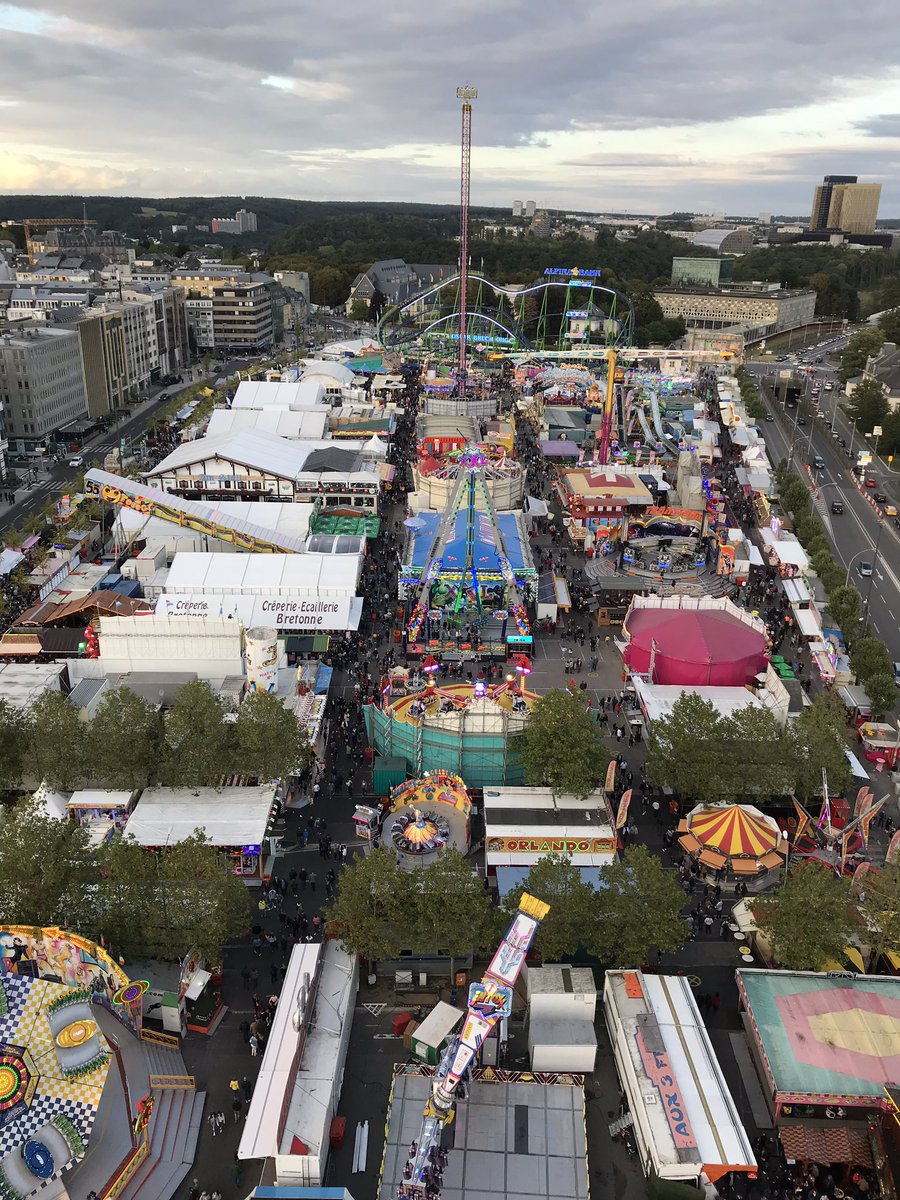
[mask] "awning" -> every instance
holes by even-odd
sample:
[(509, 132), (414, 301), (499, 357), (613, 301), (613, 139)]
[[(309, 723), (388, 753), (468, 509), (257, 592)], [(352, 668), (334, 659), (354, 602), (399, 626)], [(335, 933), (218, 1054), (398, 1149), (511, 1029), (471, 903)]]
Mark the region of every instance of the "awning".
[(885, 956), (894, 969), (900, 970), (900, 954), (892, 950), (885, 950)]
[(192, 977), (185, 993), (185, 998), (192, 1001), (196, 1000), (200, 995), (204, 988), (211, 978), (211, 973), (202, 969), (197, 969)]
[(814, 1162), (824, 1165), (843, 1163), (869, 1167), (873, 1166), (867, 1132), (862, 1129), (851, 1128), (836, 1124), (823, 1128), (818, 1128), (802, 1125), (783, 1126), (779, 1131), (786, 1158), (802, 1162)]
[(800, 609), (792, 605), (792, 610), (800, 632), (806, 637), (819, 637), (821, 633), (821, 629), (812, 612), (807, 609)]
[(733, 857), (729, 862), (730, 869), (733, 874), (757, 874), (761, 867), (755, 858), (745, 858)]
[(25, 560), (25, 555), (18, 550), (7, 548), (0, 550), (0, 576), (5, 576), (9, 574), (21, 563)]
[(545, 500), (529, 495), (525, 495), (525, 514), (532, 517), (547, 517), (549, 510)]

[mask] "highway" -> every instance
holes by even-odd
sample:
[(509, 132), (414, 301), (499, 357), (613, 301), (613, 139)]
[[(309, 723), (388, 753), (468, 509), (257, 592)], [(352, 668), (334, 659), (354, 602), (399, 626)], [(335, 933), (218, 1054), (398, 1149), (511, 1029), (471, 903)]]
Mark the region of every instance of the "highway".
[[(825, 461), (825, 470), (813, 471), (817, 486), (815, 507), (832, 540), (836, 559), (850, 570), (850, 581), (860, 592), (874, 631), (888, 646), (893, 661), (900, 661), (900, 535), (892, 520), (882, 518), (865, 495), (861, 495), (850, 468), (851, 460), (822, 419), (812, 416), (807, 400), (802, 407), (784, 409), (774, 398), (770, 388), (763, 386), (762, 391), (764, 401), (776, 420), (764, 422), (762, 429), (773, 465), (790, 455), (790, 446), (794, 442), (794, 463), (808, 485), (810, 481), (804, 467), (818, 454)], [(779, 365), (753, 364), (747, 368), (762, 383)], [(837, 425), (849, 447), (851, 431), (841, 413)], [(874, 563), (872, 577), (862, 578), (857, 571), (860, 562)], [(822, 402), (827, 418), (831, 420), (830, 398), (837, 394), (822, 391)], [(844, 515), (832, 514), (829, 507), (835, 498), (843, 501)], [(823, 367), (818, 372), (820, 378), (834, 377), (834, 372)], [(801, 416), (808, 423), (803, 426), (795, 424)], [(877, 474), (879, 489), (883, 480)]]

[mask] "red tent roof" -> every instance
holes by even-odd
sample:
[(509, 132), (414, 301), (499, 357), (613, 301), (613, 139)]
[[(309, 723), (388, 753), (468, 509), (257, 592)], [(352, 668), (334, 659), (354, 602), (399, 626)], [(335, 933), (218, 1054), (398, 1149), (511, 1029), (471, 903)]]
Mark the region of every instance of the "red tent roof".
[(635, 672), (647, 672), (652, 648), (655, 643), (653, 682), (660, 684), (710, 684), (714, 686), (741, 686), (766, 666), (766, 637), (726, 611), (640, 608), (630, 613), (626, 622), (626, 632), (631, 636), (625, 659)]

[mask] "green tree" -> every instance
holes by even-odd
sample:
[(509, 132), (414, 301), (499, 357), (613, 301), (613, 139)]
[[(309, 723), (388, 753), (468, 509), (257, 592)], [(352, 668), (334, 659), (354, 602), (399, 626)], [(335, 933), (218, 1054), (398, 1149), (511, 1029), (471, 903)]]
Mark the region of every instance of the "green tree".
[(262, 692), (255, 692), (246, 697), (239, 708), (233, 728), (235, 766), (241, 773), (263, 780), (275, 780), (300, 773), (309, 765), (313, 756), (306, 732), (299, 724), (295, 715), (277, 696)]
[(530, 785), (550, 787), (556, 796), (569, 794), (583, 799), (600, 785), (609, 757), (603, 743), (599, 726), (587, 709), (583, 697), (554, 688), (535, 702), (525, 731), (518, 740), (526, 779)]
[(522, 885), (513, 889), (505, 898), (504, 908), (510, 916), (516, 911), (522, 894), (527, 892), (551, 906), (539, 927), (535, 941), (536, 950), (545, 962), (556, 962), (574, 955), (578, 949), (587, 946), (592, 936), (596, 918), (595, 907), (596, 894), (593, 888), (583, 881), (580, 870), (573, 866), (569, 858), (555, 854), (547, 854), (532, 865)]
[(850, 585), (836, 588), (828, 597), (828, 608), (834, 621), (841, 630), (848, 641), (852, 641), (857, 626), (860, 620), (861, 602), (860, 592), (854, 587)]
[(900, 307), (894, 307), (882, 315), (878, 322), (879, 328), (883, 334), (886, 341), (896, 344), (900, 343)]
[(89, 757), (92, 777), (100, 787), (131, 790), (146, 787), (154, 776), (161, 749), (161, 721), (153, 705), (126, 687), (105, 693), (88, 728)]
[(648, 744), (646, 771), (653, 782), (671, 787), (685, 800), (699, 800), (709, 797), (719, 797), (729, 790), (729, 770), (722, 747), (720, 717), (714, 705), (694, 692), (684, 692), (673, 704), (670, 715), (654, 722)]
[(0, 789), (13, 788), (18, 786), (26, 772), (28, 748), (31, 739), (30, 728), (30, 717), (27, 711), (12, 706), (5, 700), (0, 697)]
[(350, 306), (349, 315), (350, 319), (356, 321), (365, 321), (370, 319), (370, 308), (366, 301), (360, 297), (355, 297)]
[(878, 328), (869, 328), (862, 331), (850, 338), (841, 356), (841, 362), (839, 377), (842, 383), (861, 374), (869, 357), (878, 353), (884, 342), (884, 333)]
[(813, 700), (788, 727), (787, 734), (793, 746), (793, 759), (796, 771), (794, 790), (799, 799), (804, 801), (821, 794), (823, 769), (826, 773), (830, 794), (844, 795), (851, 782), (850, 766), (846, 756), (846, 727), (844, 707), (835, 693), (820, 693)]
[(880, 673), (892, 673), (892, 666), (890, 653), (885, 643), (879, 638), (872, 636), (866, 636), (855, 641), (853, 647), (851, 655), (851, 661), (853, 669), (859, 679), (864, 680), (872, 675)]
[(412, 907), (414, 873), (401, 870), (393, 852), (383, 847), (374, 850), (341, 873), (338, 897), (324, 913), (334, 934), (346, 951), (370, 961), (394, 958), (402, 947), (409, 945), (409, 936), (406, 931)]
[(652, 950), (670, 954), (679, 949), (687, 939), (687, 927), (682, 914), (686, 898), (674, 872), (665, 870), (660, 860), (643, 845), (627, 847), (621, 859), (601, 868), (601, 887), (597, 894), (594, 923), (588, 949), (608, 965), (622, 968), (639, 967), (647, 961)]
[(898, 690), (892, 673), (878, 672), (866, 678), (864, 686), (872, 707), (872, 715), (875, 720), (879, 720), (896, 707), (898, 698)]
[(794, 777), (793, 748), (775, 714), (770, 710), (748, 705), (720, 722), (722, 749), (732, 776), (726, 795), (736, 798), (750, 792), (768, 796), (785, 794), (791, 791)]
[(164, 748), (162, 775), (167, 785), (173, 787), (217, 786), (233, 766), (232, 726), (224, 722), (224, 706), (205, 681), (191, 681), (179, 689), (165, 719)]
[[(168, 905), (169, 899), (163, 896), (159, 887), (157, 856), (130, 837), (116, 837), (98, 852), (100, 868), (97, 909), (97, 933), (102, 935), (111, 952), (131, 958), (157, 955), (160, 948), (155, 933), (157, 914), (148, 911), (157, 903)], [(172, 957), (164, 946), (164, 957)]]
[(0, 847), (0, 912), (4, 923), (40, 926), (58, 924), (66, 928), (89, 929), (93, 915), (94, 903), (91, 894), (96, 875), (96, 862), (83, 826), (47, 816), (36, 801), (27, 798), (6, 811)]
[(889, 414), (890, 407), (881, 384), (873, 378), (864, 378), (856, 386), (845, 408), (849, 420), (856, 422), (858, 430), (864, 437), (868, 437), (874, 428), (882, 424)]
[(233, 874), (230, 863), (208, 844), (202, 832), (198, 829), (192, 837), (183, 840), (154, 855), (158, 882), (144, 911), (143, 930), (149, 955), (170, 960), (180, 958), (195, 945), (208, 963), (219, 963), (226, 942), (245, 933), (251, 923), (252, 910), (249, 891), (243, 881)]
[(785, 969), (820, 971), (828, 961), (840, 961), (843, 948), (854, 928), (854, 922), (850, 912), (850, 880), (837, 877), (829, 867), (813, 860), (795, 869), (785, 884), (768, 899), (754, 902), (754, 911), (759, 928), (771, 945), (776, 961)]
[(871, 870), (864, 876), (856, 898), (856, 905), (866, 926), (865, 939), (872, 952), (872, 966), (878, 957), (888, 951), (900, 951), (900, 865), (884, 863), (875, 870)]
[(452, 981), (454, 975), (454, 960), (472, 952), (478, 953), (493, 943), (496, 927), (489, 896), (480, 879), (462, 854), (454, 849), (447, 849), (429, 867), (414, 873), (411, 935), (413, 948), (433, 953), (435, 948), (450, 955), (449, 973)]
[(27, 762), (29, 773), (55, 790), (72, 791), (83, 785), (88, 776), (88, 749), (87, 726), (81, 719), (81, 711), (61, 692), (49, 691), (43, 693), (31, 707), (31, 735)]

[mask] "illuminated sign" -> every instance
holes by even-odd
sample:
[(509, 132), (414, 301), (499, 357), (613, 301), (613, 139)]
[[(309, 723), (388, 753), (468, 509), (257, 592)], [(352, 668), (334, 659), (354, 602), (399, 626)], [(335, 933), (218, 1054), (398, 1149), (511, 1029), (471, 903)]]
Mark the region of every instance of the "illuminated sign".
[(575, 310), (566, 310), (565, 317), (573, 319), (583, 319), (587, 318), (589, 314), (587, 310), (583, 309), (577, 309)]
[(490, 853), (520, 853), (601, 854), (613, 853), (617, 847), (615, 837), (493, 837), (489, 836), (486, 841), (486, 851)]
[(602, 273), (600, 269), (587, 269), (576, 267), (569, 268), (546, 268), (544, 272), (545, 276), (560, 276), (590, 278), (599, 278)]
[(534, 641), (532, 635), (509, 635), (506, 639), (507, 643), (530, 644)]

